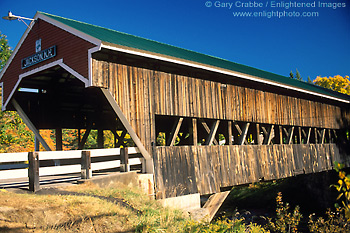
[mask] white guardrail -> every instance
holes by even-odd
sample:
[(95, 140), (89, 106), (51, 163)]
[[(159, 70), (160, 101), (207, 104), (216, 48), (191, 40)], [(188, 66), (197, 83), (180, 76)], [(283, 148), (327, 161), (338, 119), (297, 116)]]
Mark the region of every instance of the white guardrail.
[[(137, 147), (129, 147), (127, 150), (127, 158), (126, 165), (121, 163), (120, 159), (116, 159), (115, 156), (121, 156), (121, 148), (103, 149), (82, 150), (60, 151), (50, 151), (38, 152), (39, 162), (39, 175), (41, 176), (60, 175), (65, 174), (80, 173), (82, 169), (82, 165), (81, 163), (83, 151), (86, 152), (86, 151), (90, 152), (91, 162), (91, 171), (97, 171), (109, 169), (120, 168), (124, 166), (128, 166), (128, 168), (138, 165), (143, 166), (143, 159)], [(29, 152), (23, 152), (19, 153), (0, 153), (0, 180), (5, 179), (24, 178), (29, 177), (29, 171), (28, 166), (29, 157)], [(50, 162), (52, 163), (44, 167), (40, 167), (40, 164), (44, 164)], [(111, 159), (104, 159), (102, 158), (110, 155)], [(75, 160), (76, 161), (69, 165), (69, 160)], [(63, 160), (65, 161), (65, 165), (60, 165)], [(104, 161), (98, 161), (100, 160), (106, 160)]]

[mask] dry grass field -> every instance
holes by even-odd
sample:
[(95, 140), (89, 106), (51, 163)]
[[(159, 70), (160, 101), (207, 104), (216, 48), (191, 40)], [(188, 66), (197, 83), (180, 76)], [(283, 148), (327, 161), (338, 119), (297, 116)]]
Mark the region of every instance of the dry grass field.
[(27, 193), (16, 193), (5, 190), (0, 190), (0, 231), (7, 232), (177, 232), (186, 222), (186, 218), (181, 211), (166, 209), (160, 206), (159, 203), (136, 190), (121, 185), (116, 189), (102, 189), (92, 185), (77, 185), (59, 189), (52, 189), (42, 190), (35, 194)]

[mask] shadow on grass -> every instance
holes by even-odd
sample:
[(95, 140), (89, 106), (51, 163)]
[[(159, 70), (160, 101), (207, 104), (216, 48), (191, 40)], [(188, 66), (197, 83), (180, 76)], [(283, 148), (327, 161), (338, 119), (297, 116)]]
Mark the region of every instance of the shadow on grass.
[(130, 210), (138, 215), (142, 215), (142, 211), (137, 209), (127, 202), (125, 199), (112, 197), (108, 197), (90, 194), (84, 193), (74, 192), (57, 189), (43, 189), (38, 191), (34, 194), (41, 195), (58, 195), (77, 196), (84, 196), (97, 198), (103, 200), (105, 200), (112, 203), (117, 204)]

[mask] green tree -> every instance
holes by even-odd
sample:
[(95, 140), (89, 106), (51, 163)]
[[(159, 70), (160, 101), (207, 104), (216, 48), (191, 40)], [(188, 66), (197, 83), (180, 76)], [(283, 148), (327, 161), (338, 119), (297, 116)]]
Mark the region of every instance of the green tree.
[(290, 71), (289, 77), (292, 79), (294, 79), (294, 75), (292, 71)]
[(309, 75), (308, 77), (308, 81), (307, 82), (311, 84), (313, 83)]
[(7, 40), (5, 35), (1, 34), (1, 31), (0, 33), (0, 71), (1, 71), (3, 67), (4, 67), (12, 52), (12, 51), (9, 45), (8, 44), (8, 40)]
[(302, 80), (302, 78), (297, 68), (296, 71), (295, 79), (300, 80)]
[(296, 79), (302, 81), (302, 78), (297, 68), (296, 71), (295, 77), (292, 71), (290, 72), (289, 77), (292, 79)]

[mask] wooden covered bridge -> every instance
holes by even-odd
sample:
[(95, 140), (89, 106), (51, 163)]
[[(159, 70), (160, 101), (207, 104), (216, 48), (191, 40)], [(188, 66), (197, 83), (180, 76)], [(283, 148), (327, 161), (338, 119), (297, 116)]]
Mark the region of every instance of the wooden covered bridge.
[[(124, 146), (124, 136), (128, 133), (146, 161), (145, 172), (154, 174), (156, 199), (195, 194), (200, 195), (218, 193), (231, 186), (265, 180), (277, 179), (295, 175), (330, 170), (334, 161), (346, 162), (346, 145), (349, 141), (348, 126), (350, 97), (310, 84), (221, 59), (104, 28), (45, 13), (37, 12), (33, 25), (25, 32), (0, 76), (3, 98), (3, 110), (16, 110), (46, 149), (50, 149), (40, 135), (40, 129), (56, 129), (56, 150), (62, 150), (62, 129), (78, 129), (81, 133), (78, 149), (82, 149), (91, 130), (98, 130), (98, 147), (103, 149), (103, 132), (108, 129), (115, 134), (115, 147)], [(121, 136), (116, 131), (123, 131)]]

